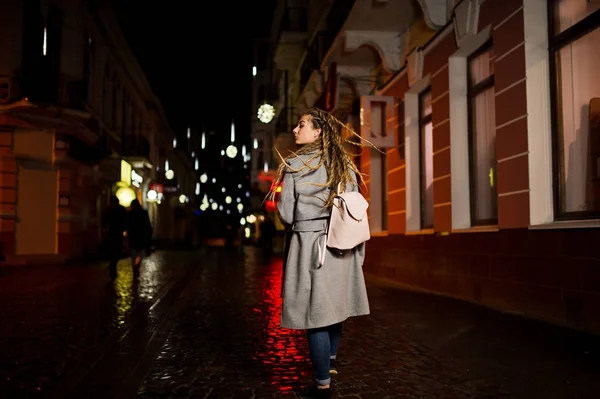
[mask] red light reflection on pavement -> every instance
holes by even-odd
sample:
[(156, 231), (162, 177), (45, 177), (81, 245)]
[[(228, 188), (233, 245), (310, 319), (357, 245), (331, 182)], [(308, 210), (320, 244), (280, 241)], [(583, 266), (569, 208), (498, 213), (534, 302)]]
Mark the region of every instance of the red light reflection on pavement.
[(271, 386), (275, 387), (280, 391), (290, 391), (298, 387), (302, 382), (306, 382), (310, 369), (310, 362), (305, 332), (301, 330), (294, 330), (284, 329), (280, 327), (282, 270), (282, 259), (273, 259), (264, 269), (264, 275), (261, 279), (260, 293), (264, 304), (259, 308), (253, 308), (256, 320), (264, 334), (264, 342), (257, 342), (254, 359), (259, 361), (270, 371), (268, 376)]

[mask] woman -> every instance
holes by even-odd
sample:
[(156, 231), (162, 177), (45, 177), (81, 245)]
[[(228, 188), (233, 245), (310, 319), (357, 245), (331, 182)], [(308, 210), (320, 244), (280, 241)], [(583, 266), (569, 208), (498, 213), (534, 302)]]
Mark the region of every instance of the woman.
[[(347, 141), (342, 136), (340, 130), (344, 125), (328, 113), (314, 107), (301, 117), (294, 130), (295, 142), (300, 148), (297, 152), (286, 158), (279, 169), (274, 188), (282, 183), (278, 210), (282, 221), (289, 226), (287, 238), (282, 292), (283, 302), (280, 326), (291, 329), (306, 329), (316, 383), (304, 391), (301, 396), (305, 398), (331, 398), (331, 374), (337, 374), (336, 357), (342, 329), (342, 322), (349, 317), (369, 314), (369, 306), (362, 268), (364, 257), (364, 243), (349, 251), (334, 251), (326, 248), (324, 239), (331, 208), (339, 183), (342, 191), (358, 191), (358, 184), (363, 179), (343, 146)], [(326, 251), (324, 264), (319, 266), (320, 251)]]

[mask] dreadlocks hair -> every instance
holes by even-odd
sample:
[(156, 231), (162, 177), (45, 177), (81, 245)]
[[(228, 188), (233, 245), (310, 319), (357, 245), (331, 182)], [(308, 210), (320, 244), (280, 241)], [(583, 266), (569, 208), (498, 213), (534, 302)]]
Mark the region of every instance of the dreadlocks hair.
[[(309, 121), (315, 129), (321, 129), (321, 133), (315, 142), (303, 146), (297, 151), (293, 152), (288, 156), (284, 158), (280, 152), (275, 148), (282, 161), (279, 167), (272, 188), (278, 187), (281, 183), (286, 172), (314, 171), (325, 165), (328, 177), (328, 181), (324, 184), (310, 183), (331, 188), (329, 196), (324, 203), (324, 208), (331, 208), (337, 193), (338, 184), (343, 192), (355, 182), (353, 175), (357, 176), (357, 184), (364, 184), (364, 178), (354, 163), (352, 158), (361, 154), (361, 152), (355, 154), (347, 152), (344, 146), (346, 143), (360, 148), (369, 147), (379, 150), (375, 145), (365, 139), (329, 113), (318, 108), (312, 108), (303, 114), (310, 117)], [(290, 161), (295, 158), (300, 159), (303, 165), (298, 169), (291, 168)], [(307, 161), (303, 160), (300, 155), (314, 154)], [(348, 138), (343, 137), (342, 132), (345, 128), (350, 134)], [(266, 197), (274, 199), (275, 193), (274, 189)], [(313, 166), (315, 160), (319, 161)]]

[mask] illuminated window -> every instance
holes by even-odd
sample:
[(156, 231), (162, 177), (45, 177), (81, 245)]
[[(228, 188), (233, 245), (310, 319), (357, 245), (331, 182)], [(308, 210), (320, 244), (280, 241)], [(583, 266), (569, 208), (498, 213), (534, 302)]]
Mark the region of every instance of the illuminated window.
[(420, 161), (420, 169), (421, 223), (421, 229), (433, 228), (434, 222), (433, 209), (434, 211), (433, 186), (433, 135), (432, 114), (431, 93), (430, 88), (420, 94), (419, 103)]
[(471, 206), (471, 225), (497, 224), (496, 149), (495, 95), (494, 86), (494, 56), (491, 46), (486, 46), (468, 59), (468, 83), (470, 115), (469, 135)]

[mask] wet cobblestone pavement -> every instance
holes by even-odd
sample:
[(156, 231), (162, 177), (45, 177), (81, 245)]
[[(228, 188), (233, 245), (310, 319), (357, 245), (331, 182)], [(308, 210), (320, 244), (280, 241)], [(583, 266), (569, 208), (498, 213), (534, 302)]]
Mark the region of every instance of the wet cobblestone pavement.
[(62, 397), (114, 343), (126, 337), (139, 315), (145, 315), (154, 303), (165, 295), (167, 291), (189, 271), (191, 256), (187, 253), (171, 253), (157, 252), (146, 259), (139, 280), (134, 282), (129, 260), (123, 260), (118, 264), (119, 276), (114, 282), (108, 278), (107, 264), (103, 262), (82, 266), (9, 268), (0, 270), (0, 362), (3, 377), (0, 381), (0, 397), (9, 399), (36, 397)]
[[(312, 380), (306, 340), (303, 332), (284, 330), (279, 327), (281, 261), (264, 266), (250, 257), (243, 268), (234, 262), (221, 262), (207, 266), (195, 284), (196, 290), (189, 304), (179, 317), (153, 365), (144, 379), (138, 392), (138, 398), (267, 398), (296, 397), (294, 392)], [(423, 346), (405, 337), (402, 332), (372, 317), (349, 319), (344, 328), (342, 344), (338, 353), (339, 378), (334, 379), (336, 396), (354, 398), (510, 398), (507, 394), (496, 388), (444, 365)]]
[[(192, 252), (157, 252), (145, 261), (139, 281), (134, 281), (127, 259), (119, 265), (119, 278), (113, 283), (108, 280), (106, 265), (34, 268), (6, 272), (0, 268), (0, 368), (0, 398), (122, 399), (131, 398), (295, 398), (295, 391), (312, 381), (305, 333), (279, 328), (281, 259), (265, 263), (253, 248), (246, 248), (245, 253), (215, 248)], [(372, 315), (346, 321), (338, 357), (339, 375), (333, 377), (334, 397), (344, 398), (527, 399), (599, 398), (600, 384), (600, 339), (437, 297), (404, 291), (384, 281), (368, 277)]]

